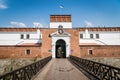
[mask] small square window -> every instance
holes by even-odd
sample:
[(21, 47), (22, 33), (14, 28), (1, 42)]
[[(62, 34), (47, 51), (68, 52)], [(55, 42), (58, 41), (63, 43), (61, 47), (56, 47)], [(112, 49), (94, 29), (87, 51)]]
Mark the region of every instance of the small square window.
[(30, 37), (29, 33), (28, 35), (27, 33), (26, 38), (29, 39)]
[(96, 38), (99, 39), (99, 34), (96, 34)]
[(83, 38), (83, 34), (80, 34), (80, 38)]
[(88, 53), (88, 54), (92, 55), (93, 54), (93, 50), (89, 50)]
[(20, 38), (23, 39), (24, 39), (24, 35), (22, 33)]
[(30, 53), (30, 49), (27, 49), (26, 52), (27, 55), (30, 55), (31, 51)]
[(90, 34), (90, 38), (93, 38), (93, 34)]

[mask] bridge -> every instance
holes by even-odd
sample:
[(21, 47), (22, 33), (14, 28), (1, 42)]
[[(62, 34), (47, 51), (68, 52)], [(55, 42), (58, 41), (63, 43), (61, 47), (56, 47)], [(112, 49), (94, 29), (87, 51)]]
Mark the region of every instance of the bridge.
[(51, 59), (53, 58), (50, 56), (48, 57), (47, 57), (36, 62), (23, 67), (10, 72), (2, 75), (0, 76), (0, 80), (120, 80), (120, 68), (118, 68), (111, 66), (107, 65), (92, 61), (80, 58), (74, 56), (70, 56), (69, 58)]

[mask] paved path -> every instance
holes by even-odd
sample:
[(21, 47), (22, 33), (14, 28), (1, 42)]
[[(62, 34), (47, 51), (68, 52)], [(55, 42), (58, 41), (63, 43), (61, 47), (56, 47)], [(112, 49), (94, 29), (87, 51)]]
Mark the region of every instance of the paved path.
[(91, 80), (89, 79), (81, 72), (76, 68), (66, 59), (52, 59), (43, 69), (39, 74), (37, 74), (35, 79), (33, 80)]

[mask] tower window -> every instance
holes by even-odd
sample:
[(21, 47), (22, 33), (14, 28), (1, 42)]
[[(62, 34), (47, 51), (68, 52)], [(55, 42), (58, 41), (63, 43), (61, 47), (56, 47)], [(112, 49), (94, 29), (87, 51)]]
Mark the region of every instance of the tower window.
[(89, 50), (88, 53), (88, 54), (92, 55), (93, 54), (93, 50)]
[(28, 35), (27, 33), (26, 38), (29, 39), (30, 37), (29, 33)]
[(20, 38), (23, 39), (24, 39), (24, 35), (22, 33)]
[(99, 34), (96, 34), (96, 38), (99, 39)]
[(90, 34), (90, 38), (93, 38), (93, 34)]
[(83, 34), (80, 34), (80, 38), (83, 38)]
[(30, 53), (30, 49), (27, 49), (26, 52), (27, 55), (30, 55), (31, 51)]

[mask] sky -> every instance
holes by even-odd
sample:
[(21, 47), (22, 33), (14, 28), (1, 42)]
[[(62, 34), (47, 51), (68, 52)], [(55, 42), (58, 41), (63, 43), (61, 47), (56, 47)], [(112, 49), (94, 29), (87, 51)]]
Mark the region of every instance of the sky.
[(49, 27), (49, 21), (50, 15), (57, 14), (68, 14), (72, 15), (72, 21), (73, 27), (86, 27), (84, 26), (93, 27), (120, 27), (120, 0), (0, 0), (0, 27), (45, 27), (45, 28)]

